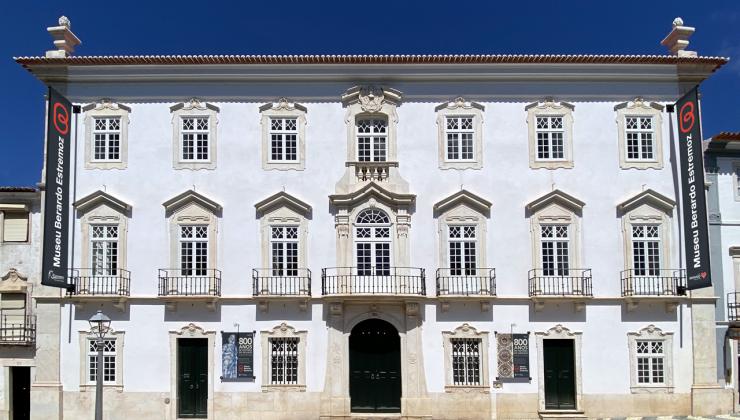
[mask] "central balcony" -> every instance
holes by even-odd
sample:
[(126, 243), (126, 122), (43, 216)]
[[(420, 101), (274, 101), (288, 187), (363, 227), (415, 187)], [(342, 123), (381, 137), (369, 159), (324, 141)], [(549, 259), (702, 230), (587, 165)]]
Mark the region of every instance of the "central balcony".
[(424, 268), (404, 267), (367, 267), (334, 267), (322, 269), (322, 295), (369, 295), (376, 296), (380, 295), (391, 296), (412, 296), (417, 295), (422, 296), (426, 294), (425, 283), (425, 272)]
[(158, 269), (159, 287), (158, 295), (164, 297), (172, 296), (195, 297), (203, 296), (208, 297), (219, 297), (221, 294), (221, 271), (217, 269)]
[(554, 297), (592, 297), (592, 278), (591, 269), (566, 269), (554, 270), (533, 269), (529, 271), (529, 297), (545, 296)]
[(487, 296), (495, 296), (496, 292), (495, 285), (495, 269), (491, 268), (439, 268), (436, 272), (436, 276), (437, 296), (472, 296), (476, 297)]
[(387, 181), (391, 175), (391, 168), (395, 168), (398, 167), (398, 162), (378, 161), (364, 161), (362, 162), (357, 161), (353, 162), (346, 162), (346, 166), (354, 169), (354, 171), (356, 182), (370, 181), (374, 181), (378, 182)]
[(311, 272), (308, 268), (290, 269), (257, 268), (252, 270), (253, 278), (253, 296), (311, 296)]
[(682, 296), (686, 294), (686, 281), (685, 270), (681, 269), (631, 269), (622, 271), (620, 275), (621, 281), (622, 297), (651, 296)]
[(100, 296), (104, 297), (117, 296), (130, 296), (130, 271), (122, 269), (114, 269), (104, 270), (88, 268), (74, 268), (69, 270), (67, 295), (72, 296)]
[(2, 315), (0, 318), (0, 345), (30, 346), (35, 344), (36, 338), (36, 319), (35, 315)]

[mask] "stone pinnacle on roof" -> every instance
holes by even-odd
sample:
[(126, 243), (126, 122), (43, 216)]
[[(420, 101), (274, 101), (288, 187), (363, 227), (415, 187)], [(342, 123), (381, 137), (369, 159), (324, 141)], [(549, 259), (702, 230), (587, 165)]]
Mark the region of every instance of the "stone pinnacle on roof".
[(54, 46), (58, 49), (46, 51), (46, 58), (65, 58), (72, 55), (75, 47), (82, 43), (71, 30), (71, 21), (65, 16), (61, 16), (58, 21), (58, 26), (48, 27), (47, 30), (54, 40)]
[(670, 33), (661, 41), (661, 45), (665, 46), (669, 50), (671, 54), (681, 57), (697, 57), (697, 51), (690, 51), (686, 50), (689, 44), (689, 39), (695, 31), (694, 27), (683, 26), (684, 24), (682, 17), (676, 17), (673, 22), (673, 27)]

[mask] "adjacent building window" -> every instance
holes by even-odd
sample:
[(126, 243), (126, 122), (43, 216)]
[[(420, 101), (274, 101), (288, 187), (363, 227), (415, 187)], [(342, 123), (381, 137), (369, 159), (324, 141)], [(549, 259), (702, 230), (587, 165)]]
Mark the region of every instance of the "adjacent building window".
[(541, 259), (543, 275), (548, 276), (569, 276), (569, 248), (569, 225), (544, 225), (540, 226), (541, 232)]
[(434, 109), (437, 113), (437, 123), (439, 127), (439, 146), (440, 152), (439, 163), (440, 169), (482, 169), (482, 127), (484, 107), (480, 104), (467, 101), (463, 98), (459, 97), (453, 101), (439, 105)]
[(181, 120), (181, 161), (196, 161), (203, 162), (209, 160), (209, 121), (207, 117), (183, 117)]
[(95, 117), (93, 120), (93, 134), (94, 142), (93, 161), (119, 161), (121, 158), (121, 117)]
[(116, 339), (104, 339), (102, 343), (103, 351), (103, 360), (102, 369), (98, 365), (98, 359), (99, 345), (101, 345), (98, 340), (93, 338), (88, 340), (88, 350), (87, 355), (88, 365), (88, 383), (94, 384), (97, 380), (97, 375), (102, 373), (104, 384), (116, 384)]
[(125, 169), (127, 165), (128, 147), (128, 126), (131, 109), (127, 106), (105, 99), (95, 103), (84, 106), (85, 118), (85, 169)]
[(366, 209), (359, 213), (356, 220), (355, 229), (355, 245), (356, 253), (357, 275), (362, 276), (370, 276), (374, 275), (383, 276), (387, 276), (391, 274), (391, 223), (387, 214), (381, 210), (377, 209)]
[(217, 141), (216, 136), (217, 115), (220, 108), (194, 98), (187, 102), (174, 105), (170, 109), (173, 115), (173, 168), (178, 169), (216, 169), (216, 164)]
[(633, 168), (638, 169), (661, 169), (663, 165), (662, 160), (662, 112), (663, 106), (655, 103), (646, 102), (637, 97), (634, 101), (622, 103), (615, 106), (618, 135), (620, 162), (620, 168), (625, 169)]
[(93, 276), (111, 276), (117, 274), (118, 266), (118, 233), (119, 227), (116, 225), (91, 225), (90, 228), (92, 232), (90, 242), (90, 254), (92, 258), (91, 265), (93, 272)]
[(537, 155), (536, 160), (562, 160), (565, 158), (564, 137), (563, 116), (544, 116), (540, 117), (536, 117)]
[(180, 226), (180, 268), (183, 276), (203, 276), (207, 275), (208, 259), (208, 225), (188, 225), (186, 226)]
[(628, 333), (628, 339), (630, 358), (630, 368), (631, 392), (636, 393), (673, 392), (673, 362), (672, 358), (673, 350), (673, 333), (663, 331), (653, 325), (649, 325), (639, 331)]
[(360, 162), (383, 162), (387, 161), (388, 151), (388, 129), (387, 120), (378, 118), (358, 118), (356, 122), (357, 146), (357, 160)]
[(647, 160), (651, 161), (655, 159), (654, 146), (653, 117), (647, 117), (627, 116), (625, 124), (626, 146), (626, 154), (627, 160)]
[(733, 165), (733, 180), (734, 196), (736, 201), (740, 201), (740, 162), (734, 162)]
[(28, 242), (29, 238), (29, 213), (25, 211), (4, 211), (0, 213), (2, 216), (2, 242)]
[(476, 245), (477, 238), (475, 225), (450, 225), (448, 228), (449, 236), (448, 238), (450, 275), (456, 276), (463, 275), (476, 275)]
[(639, 276), (659, 276), (661, 267), (660, 258), (660, 229), (659, 225), (632, 225), (632, 260), (634, 275)]
[(480, 348), (482, 340), (473, 338), (451, 338), (452, 355), (452, 378), (454, 386), (481, 386)]
[(298, 354), (298, 348), (299, 338), (295, 337), (282, 337), (278, 338), (273, 338), (269, 339), (270, 347), (270, 383), (274, 385), (293, 385), (298, 384), (298, 369), (299, 365)]
[(266, 104), (260, 107), (262, 132), (262, 164), (264, 170), (303, 170), (305, 166), (305, 133), (307, 109), (301, 105), (290, 101), (286, 98), (280, 98), (277, 102)]
[(297, 276), (299, 264), (299, 226), (270, 226), (270, 244), (272, 263), (271, 267), (273, 276)]
[(476, 387), (480, 392), (488, 392), (489, 385), (488, 380), (488, 332), (480, 332), (466, 322), (453, 331), (446, 331), (442, 333), (445, 356), (446, 384), (445, 388), (449, 393), (458, 390), (469, 390)]
[(530, 104), (525, 109), (528, 113), (530, 164), (530, 168), (546, 168), (550, 169), (563, 168), (573, 168), (573, 116), (574, 106), (565, 102), (555, 102), (550, 98), (543, 102)]

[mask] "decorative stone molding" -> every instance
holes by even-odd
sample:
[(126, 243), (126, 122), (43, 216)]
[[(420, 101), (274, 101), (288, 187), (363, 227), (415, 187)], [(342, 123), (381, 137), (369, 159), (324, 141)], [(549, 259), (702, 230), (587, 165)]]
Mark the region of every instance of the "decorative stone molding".
[(570, 259), (569, 266), (573, 268), (581, 267), (581, 218), (584, 202), (560, 190), (557, 189), (527, 204), (526, 208), (529, 214), (532, 244), (532, 268), (540, 268), (542, 259), (541, 248), (541, 226), (551, 224), (564, 224), (569, 226), (570, 251), (569, 255)]
[[(276, 102), (263, 105), (259, 108), (261, 115), (261, 124), (262, 166), (264, 170), (304, 170), (306, 157), (305, 151), (306, 137), (305, 131), (307, 123), (306, 120), (307, 108), (284, 97), (281, 97)], [(293, 161), (289, 161), (271, 160), (271, 146), (270, 131), (272, 118), (295, 118), (297, 123), (297, 160)]]
[(661, 245), (660, 254), (662, 267), (668, 267), (672, 266), (672, 218), (675, 201), (651, 189), (646, 189), (617, 205), (618, 214), (621, 218), (624, 252), (624, 264), (625, 270), (632, 268), (633, 255), (632, 238), (632, 225), (639, 225), (650, 224), (659, 226), (660, 239)]
[(406, 316), (412, 316), (414, 317), (419, 315), (420, 310), (420, 306), (418, 302), (406, 302), (405, 306)]
[[(659, 328), (651, 324), (637, 332), (632, 332), (628, 333), (628, 340), (630, 359), (630, 380), (632, 393), (673, 393), (674, 389), (673, 382), (673, 332), (664, 332)], [(664, 383), (639, 383), (637, 375), (637, 340), (663, 341), (663, 362)]]
[(261, 267), (271, 267), (271, 249), (270, 240), (271, 226), (298, 226), (298, 267), (303, 268), (307, 267), (308, 258), (307, 254), (308, 244), (308, 221), (311, 216), (312, 210), (311, 206), (304, 202), (285, 192), (281, 191), (259, 202), (255, 206), (260, 222), (260, 231), (262, 255)]
[[(172, 114), (173, 140), (172, 144), (173, 150), (173, 169), (189, 169), (193, 170), (204, 169), (216, 169), (217, 147), (217, 129), (219, 108), (214, 105), (204, 102), (197, 98), (192, 98), (187, 101), (173, 105), (169, 108)], [(181, 120), (186, 117), (199, 117), (208, 119), (208, 159), (199, 161), (182, 160), (182, 147)]]
[(71, 21), (65, 16), (61, 16), (58, 21), (58, 26), (48, 27), (47, 30), (54, 40), (54, 46), (58, 49), (46, 51), (46, 58), (65, 58), (72, 55), (75, 47), (81, 43), (80, 39), (71, 31)]
[(0, 278), (0, 293), (27, 293), (29, 288), (28, 277), (20, 273), (15, 268), (11, 268), (8, 272)]
[[(646, 169), (650, 168), (655, 169), (662, 169), (663, 165), (662, 116), (663, 106), (656, 103), (645, 101), (639, 97), (632, 101), (619, 104), (615, 106), (618, 140), (620, 169)], [(650, 117), (652, 120), (653, 144), (653, 150), (654, 158), (650, 160), (642, 160), (628, 159), (627, 154), (626, 131), (626, 117)]]
[[(307, 331), (299, 331), (284, 322), (276, 326), (271, 330), (265, 330), (261, 331), (262, 375), (263, 380), (261, 387), (263, 392), (276, 391), (305, 391), (306, 387), (306, 367), (307, 359), (306, 355), (307, 337)], [(298, 338), (298, 383), (290, 385), (274, 384), (269, 383), (271, 377), (270, 340), (275, 338)]]
[(129, 217), (133, 207), (125, 201), (100, 189), (79, 199), (73, 204), (80, 218), (81, 244), (80, 261), (78, 267), (87, 269), (93, 267), (91, 247), (92, 230), (95, 225), (110, 225), (118, 227), (118, 268), (127, 269), (127, 236)]
[(576, 407), (574, 411), (583, 411), (582, 361), (582, 332), (574, 332), (560, 324), (558, 324), (545, 332), (535, 332), (537, 347), (537, 365), (539, 405), (539, 410), (541, 413), (551, 411), (545, 408), (544, 352), (544, 340), (553, 339), (566, 339), (573, 340), (574, 350), (574, 356), (576, 395)]
[(342, 95), (341, 100), (345, 107), (354, 103), (359, 103), (361, 111), (370, 113), (379, 112), (385, 103), (395, 106), (401, 105), (402, 96), (401, 92), (391, 88), (385, 88), (377, 86), (356, 86), (349, 89)]
[[(573, 153), (573, 125), (574, 121), (573, 114), (575, 106), (566, 102), (555, 102), (553, 98), (546, 98), (541, 102), (536, 102), (526, 106), (528, 130), (529, 156), (529, 160), (530, 168), (535, 169), (544, 168), (548, 169), (567, 168), (573, 168), (574, 164)], [(564, 136), (563, 144), (564, 150), (564, 158), (560, 160), (538, 160), (537, 155), (536, 122), (536, 116), (562, 116)]]
[(220, 204), (204, 195), (197, 192), (191, 189), (184, 192), (164, 202), (163, 205), (167, 213), (172, 213), (177, 211), (183, 207), (190, 204), (195, 204), (212, 213), (217, 213), (221, 211), (222, 207)]
[[(128, 160), (128, 127), (130, 119), (131, 108), (122, 104), (117, 103), (108, 98), (104, 98), (95, 103), (91, 103), (81, 109), (84, 113), (85, 135), (85, 169), (126, 169)], [(94, 159), (94, 152), (95, 142), (93, 132), (95, 124), (95, 120), (99, 118), (111, 118), (111, 117), (119, 119), (120, 134), (119, 141), (119, 154), (120, 158), (116, 160), (98, 160)]]
[[(78, 333), (78, 340), (80, 352), (80, 392), (95, 392), (96, 383), (88, 380), (89, 368), (88, 359), (87, 361), (89, 340), (96, 340), (97, 336), (91, 330), (80, 330)], [(109, 327), (106, 333), (106, 339), (115, 339), (115, 356), (116, 360), (115, 379), (115, 383), (104, 383), (104, 388), (111, 388), (123, 393), (124, 354), (124, 345), (125, 331), (116, 331)]]
[(689, 39), (695, 31), (695, 28), (685, 26), (682, 18), (678, 17), (674, 19), (671, 32), (661, 41), (661, 45), (665, 46), (671, 54), (681, 57), (697, 57), (697, 52), (685, 50), (689, 44)]
[[(440, 169), (481, 169), (483, 166), (483, 114), (485, 109), (483, 105), (475, 102), (469, 102), (460, 96), (452, 101), (438, 105), (435, 109), (437, 116), (436, 122), (438, 127), (438, 156)], [(467, 160), (452, 160), (448, 158), (447, 151), (447, 128), (446, 119), (449, 117), (472, 117), (473, 141), (473, 159)]]
[[(452, 331), (442, 331), (444, 354), (445, 380), (445, 392), (472, 392), (489, 393), (489, 358), (488, 354), (489, 344), (489, 333), (480, 331), (467, 323), (464, 323)], [(466, 386), (454, 385), (452, 367), (452, 360), (453, 352), (451, 339), (473, 339), (480, 340), (479, 355), (480, 384), (475, 386)]]
[(487, 238), (487, 220), (489, 216), (492, 203), (475, 194), (463, 189), (437, 202), (433, 207), (433, 211), (438, 223), (438, 267), (449, 267), (449, 232), (450, 226), (461, 225), (474, 225), (476, 229), (475, 239), (476, 243), (476, 267), (486, 267)]
[(177, 330), (173, 330), (169, 331), (170, 352), (169, 358), (170, 362), (170, 400), (172, 403), (168, 405), (168, 420), (177, 420), (178, 402), (178, 341), (190, 339), (207, 339), (208, 392), (207, 401), (207, 412), (211, 419), (214, 412), (214, 376), (218, 374), (213, 370), (216, 367), (214, 355), (216, 331), (208, 331), (194, 323), (190, 323)]
[[(208, 225), (208, 268), (213, 269), (217, 267), (217, 238), (218, 230), (217, 221), (223, 206), (203, 195), (192, 190), (188, 190), (164, 202), (165, 215), (168, 219), (169, 225), (170, 247), (170, 267), (179, 267), (179, 232), (180, 226), (189, 225)], [(215, 309), (215, 302), (209, 308)]]
[(740, 201), (740, 179), (738, 179), (738, 175), (740, 172), (740, 161), (734, 161), (732, 164), (732, 168), (733, 172), (732, 175), (734, 192), (733, 196), (734, 196), (735, 201)]
[(258, 217), (261, 217), (270, 211), (283, 207), (290, 208), (295, 212), (306, 218), (310, 218), (312, 215), (312, 207), (303, 201), (284, 191), (281, 191), (255, 204), (255, 208), (257, 212)]

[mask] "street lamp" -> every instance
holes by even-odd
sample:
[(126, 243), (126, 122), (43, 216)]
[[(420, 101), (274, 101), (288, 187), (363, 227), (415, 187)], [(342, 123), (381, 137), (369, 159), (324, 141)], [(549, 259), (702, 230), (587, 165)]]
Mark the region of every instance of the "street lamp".
[(109, 317), (104, 314), (99, 309), (89, 320), (91, 331), (96, 338), (97, 357), (96, 366), (96, 392), (95, 415), (95, 420), (102, 420), (103, 416), (103, 407), (102, 403), (103, 395), (103, 362), (104, 340), (105, 336), (109, 329), (111, 321)]

